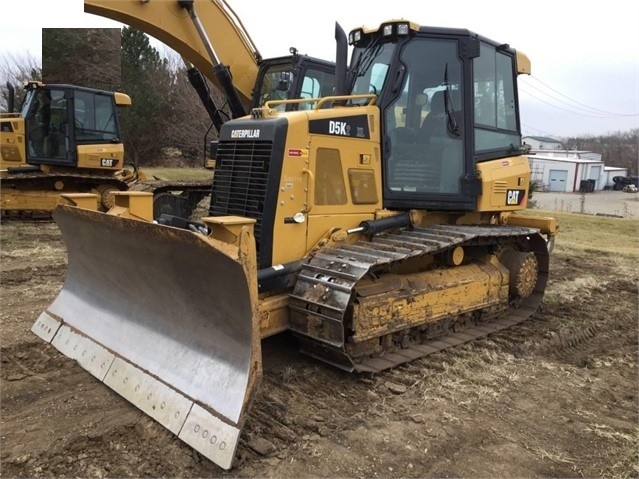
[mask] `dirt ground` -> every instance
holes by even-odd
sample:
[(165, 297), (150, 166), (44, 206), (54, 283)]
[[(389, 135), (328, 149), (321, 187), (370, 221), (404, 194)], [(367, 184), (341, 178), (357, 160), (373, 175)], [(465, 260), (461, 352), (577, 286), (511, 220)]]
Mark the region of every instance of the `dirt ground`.
[(55, 223), (4, 223), (1, 228), (1, 367), (0, 476), (5, 477), (290, 477), (392, 478), (401, 477), (637, 477), (639, 473), (638, 355), (637, 336), (638, 286), (637, 255), (612, 253), (603, 248), (575, 249), (559, 239), (551, 260), (551, 279), (543, 304), (533, 318), (512, 328), (371, 377), (349, 375), (298, 354), (292, 339), (284, 335), (264, 342), (264, 379), (242, 435), (234, 470), (223, 471), (30, 332), (31, 325), (59, 292), (65, 275), (66, 253)]

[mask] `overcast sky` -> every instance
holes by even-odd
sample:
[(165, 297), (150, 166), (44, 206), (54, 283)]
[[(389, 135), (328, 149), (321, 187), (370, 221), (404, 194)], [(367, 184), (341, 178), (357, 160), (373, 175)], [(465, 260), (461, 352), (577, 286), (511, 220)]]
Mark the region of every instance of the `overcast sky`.
[[(252, 0), (227, 0), (242, 21), (264, 58), (286, 55), (292, 45), (303, 53), (330, 60), (335, 59), (334, 24), (337, 20), (346, 31), (359, 26), (376, 26), (387, 19), (402, 18), (424, 25), (466, 28), (525, 52), (532, 61), (532, 76), (519, 76), (523, 134), (537, 136), (596, 135), (639, 128), (639, 2), (623, 0), (583, 3), (554, 0), (519, 2), (500, 0), (460, 0), (453, 2), (422, 2), (414, 0), (322, 0), (318, 3), (299, 0), (264, 1)], [(0, 30), (0, 55), (29, 54), (41, 58), (41, 28), (122, 27), (119, 23), (84, 13), (82, 0), (31, 0), (24, 3), (4, 0), (3, 5), (3, 24)]]

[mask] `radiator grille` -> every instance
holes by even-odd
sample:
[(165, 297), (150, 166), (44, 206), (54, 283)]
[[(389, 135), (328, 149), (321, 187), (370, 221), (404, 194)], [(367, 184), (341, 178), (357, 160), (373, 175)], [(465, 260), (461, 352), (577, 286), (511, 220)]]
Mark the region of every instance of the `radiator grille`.
[(244, 141), (220, 141), (218, 147), (209, 215), (213, 216), (236, 215), (256, 219), (255, 230), (257, 246), (259, 250), (269, 173), (271, 162), (273, 141)]

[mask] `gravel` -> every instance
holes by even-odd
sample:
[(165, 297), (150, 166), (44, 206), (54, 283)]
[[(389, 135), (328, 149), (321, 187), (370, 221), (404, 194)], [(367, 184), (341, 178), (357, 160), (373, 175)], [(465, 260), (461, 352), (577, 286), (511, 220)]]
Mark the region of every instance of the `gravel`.
[(550, 211), (569, 212), (639, 219), (639, 193), (628, 193), (620, 191), (596, 191), (592, 193), (566, 193), (544, 192), (534, 192), (532, 199), (536, 204), (537, 209)]

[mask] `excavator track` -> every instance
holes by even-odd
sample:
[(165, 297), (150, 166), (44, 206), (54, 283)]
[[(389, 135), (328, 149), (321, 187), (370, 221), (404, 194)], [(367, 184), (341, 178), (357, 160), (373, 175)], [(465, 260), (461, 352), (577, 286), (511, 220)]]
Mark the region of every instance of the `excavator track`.
[[(345, 370), (372, 374), (487, 335), (522, 322), (534, 313), (542, 300), (548, 273), (548, 253), (545, 241), (537, 229), (508, 226), (477, 226), (436, 225), (423, 228), (405, 229), (375, 236), (371, 241), (363, 241), (320, 250), (301, 270), (294, 290), (290, 296), (291, 328), (299, 337), (304, 353)], [(444, 258), (459, 247), (469, 250), (476, 249), (493, 253), (513, 245), (533, 253), (537, 259), (538, 269), (533, 291), (523, 300), (510, 300), (473, 311), (454, 314), (432, 321), (427, 318), (420, 324), (412, 323), (403, 330), (378, 337), (383, 351), (352, 355), (348, 337), (358, 285), (366, 276), (379, 277), (393, 268), (410, 262), (421, 261), (427, 256)]]

